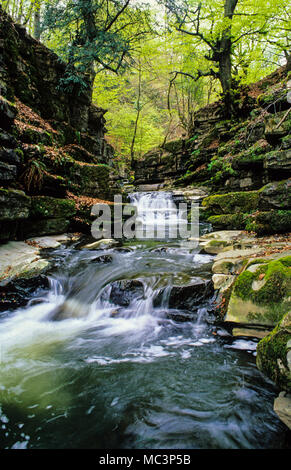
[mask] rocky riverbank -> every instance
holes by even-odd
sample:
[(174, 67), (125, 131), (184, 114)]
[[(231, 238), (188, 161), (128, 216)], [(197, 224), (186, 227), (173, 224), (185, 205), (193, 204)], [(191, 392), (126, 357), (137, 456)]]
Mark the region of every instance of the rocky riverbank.
[(217, 313), (221, 321), (231, 332), (233, 336), (249, 338), (261, 338), (257, 348), (257, 366), (265, 374), (282, 390), (274, 405), (274, 409), (282, 421), (291, 429), (291, 272), (291, 240), (290, 235), (270, 237), (256, 237), (242, 231), (222, 231), (209, 233), (200, 239), (200, 248), (207, 253), (216, 254), (212, 268), (214, 289), (217, 293)]
[(92, 105), (89, 90), (76, 84), (71, 92), (62, 89), (61, 84), (66, 66), (53, 52), (27, 34), (25, 28), (13, 23), (0, 7), (0, 202), (0, 242), (11, 240), (23, 240), (31, 237), (62, 233), (68, 231), (90, 231), (92, 220), (90, 213), (92, 205), (104, 200), (111, 201), (115, 192), (119, 192), (118, 176), (113, 163), (114, 150), (105, 139), (105, 110)]

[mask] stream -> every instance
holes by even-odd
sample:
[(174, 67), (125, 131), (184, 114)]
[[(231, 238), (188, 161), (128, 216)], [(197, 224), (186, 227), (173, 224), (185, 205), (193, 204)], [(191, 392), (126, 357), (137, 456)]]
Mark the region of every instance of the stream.
[[(185, 240), (135, 240), (124, 243), (122, 247), (96, 251), (81, 250), (74, 245), (53, 250), (49, 255), (55, 264), (49, 275), (49, 288), (38, 289), (25, 307), (3, 312), (0, 317), (0, 449), (77, 449), (270, 449), (283, 447), (286, 430), (273, 411), (273, 402), (279, 390), (255, 368), (256, 341), (231, 337), (226, 330), (215, 324), (214, 307), (214, 293), (211, 286), (211, 272), (212, 256), (199, 253), (198, 249)], [(168, 193), (132, 195), (132, 202), (139, 207), (142, 223), (151, 223), (144, 214), (157, 212), (171, 221), (172, 204)], [(209, 230), (209, 226), (200, 224), (201, 233)]]

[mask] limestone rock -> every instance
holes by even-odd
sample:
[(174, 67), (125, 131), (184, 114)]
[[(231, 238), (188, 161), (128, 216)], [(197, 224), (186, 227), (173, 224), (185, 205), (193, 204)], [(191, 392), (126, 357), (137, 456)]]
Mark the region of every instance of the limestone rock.
[(9, 189), (0, 189), (0, 221), (13, 221), (21, 219), (25, 219), (29, 216), (31, 204), (31, 199), (22, 191), (15, 190)]
[(14, 278), (30, 278), (45, 272), (49, 265), (49, 261), (40, 257), (39, 248), (29, 245), (24, 242), (10, 242), (0, 246), (0, 280), (5, 283)]
[(267, 260), (263, 263), (257, 263), (254, 261), (237, 277), (231, 295), (225, 319), (226, 322), (233, 322), (243, 324), (275, 326), (282, 318), (284, 313), (290, 308), (291, 304), (290, 300), (291, 294), (291, 278), (290, 274), (291, 258), (287, 256), (276, 260)]
[(120, 245), (120, 242), (117, 241), (113, 239), (102, 239), (83, 246), (82, 245), (81, 249), (91, 250), (110, 249), (112, 248)]
[(274, 410), (282, 422), (290, 429), (291, 429), (291, 395), (284, 392), (281, 392), (274, 402)]

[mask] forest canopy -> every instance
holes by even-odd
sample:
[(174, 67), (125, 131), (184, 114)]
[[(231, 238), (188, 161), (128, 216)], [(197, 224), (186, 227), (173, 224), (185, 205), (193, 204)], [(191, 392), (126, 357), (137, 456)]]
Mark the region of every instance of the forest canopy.
[(150, 149), (171, 140), (188, 134), (197, 108), (221, 98), (231, 116), (234, 92), (241, 86), (259, 80), (290, 60), (291, 49), (290, 38), (290, 0), (97, 0), (7, 0), (2, 2), (4, 8), (15, 21), (24, 25), (29, 33), (55, 51), (67, 63), (67, 70), (61, 86), (68, 88), (77, 81), (91, 90), (93, 101), (108, 110), (107, 117), (108, 138), (116, 150), (117, 157), (122, 162), (139, 158)]

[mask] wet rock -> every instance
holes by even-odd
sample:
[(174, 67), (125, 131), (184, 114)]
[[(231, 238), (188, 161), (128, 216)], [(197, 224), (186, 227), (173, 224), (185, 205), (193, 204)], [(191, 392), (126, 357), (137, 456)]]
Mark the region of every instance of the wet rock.
[(95, 258), (90, 261), (90, 264), (101, 263), (107, 264), (108, 263), (112, 262), (113, 259), (111, 255), (102, 255)]
[[(206, 280), (198, 278), (189, 285), (179, 286), (173, 286), (171, 289), (170, 294), (168, 298), (168, 307), (172, 309), (179, 309), (191, 311), (196, 310), (199, 306), (213, 295), (213, 285), (211, 280)], [(160, 292), (154, 301), (154, 306), (158, 307), (162, 304), (164, 297), (164, 288)]]
[(167, 318), (177, 322), (187, 322), (192, 321), (194, 320), (193, 313), (184, 311), (183, 312), (179, 311), (171, 310), (172, 311), (167, 311), (166, 314)]
[(291, 395), (286, 393), (287, 392), (281, 392), (274, 402), (274, 410), (282, 422), (290, 429), (291, 429)]
[(10, 310), (24, 306), (30, 301), (34, 293), (39, 289), (46, 289), (49, 287), (49, 283), (47, 277), (43, 275), (39, 275), (28, 279), (16, 279), (4, 285), (0, 285), (0, 311)]
[(116, 281), (111, 284), (111, 290), (109, 299), (113, 304), (118, 305), (124, 307), (128, 307), (133, 300), (138, 300), (144, 298), (144, 287), (142, 282), (138, 280), (122, 280), (120, 281)]
[(102, 239), (89, 244), (79, 247), (82, 249), (91, 250), (110, 249), (114, 247), (118, 246), (121, 244), (120, 242), (113, 239)]

